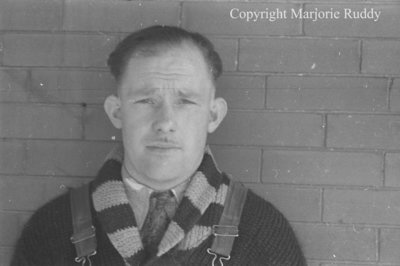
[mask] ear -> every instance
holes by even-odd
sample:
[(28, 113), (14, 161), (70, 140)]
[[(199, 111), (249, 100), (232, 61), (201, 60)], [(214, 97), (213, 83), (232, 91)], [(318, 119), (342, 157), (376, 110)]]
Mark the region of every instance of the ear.
[(121, 129), (122, 125), (121, 105), (121, 101), (120, 101), (119, 97), (118, 97), (114, 95), (109, 95), (106, 99), (104, 103), (104, 109), (115, 128), (120, 129)]
[(226, 115), (228, 110), (227, 103), (223, 98), (217, 98), (212, 101), (210, 109), (210, 118), (208, 126), (208, 133), (211, 133), (215, 131), (218, 127)]

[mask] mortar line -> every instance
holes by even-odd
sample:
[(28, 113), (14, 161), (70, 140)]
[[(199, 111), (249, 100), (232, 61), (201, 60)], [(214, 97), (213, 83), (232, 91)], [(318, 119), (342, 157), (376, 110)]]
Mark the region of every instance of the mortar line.
[(389, 78), (387, 84), (387, 107), (389, 112), (390, 112), (392, 108), (391, 107), (391, 94), (394, 81), (394, 78)]

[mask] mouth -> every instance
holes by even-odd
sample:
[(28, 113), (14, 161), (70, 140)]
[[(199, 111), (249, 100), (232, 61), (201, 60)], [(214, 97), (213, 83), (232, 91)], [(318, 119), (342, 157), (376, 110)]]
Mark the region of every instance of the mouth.
[(146, 144), (146, 148), (152, 151), (166, 152), (169, 151), (179, 150), (182, 148), (177, 143), (173, 142), (154, 142), (147, 145)]

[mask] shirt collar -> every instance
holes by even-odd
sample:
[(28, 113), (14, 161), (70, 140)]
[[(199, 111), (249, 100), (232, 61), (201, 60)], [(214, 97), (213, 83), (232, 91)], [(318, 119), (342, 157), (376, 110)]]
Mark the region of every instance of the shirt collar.
[[(124, 183), (128, 188), (139, 192), (139, 191), (143, 192), (143, 188), (147, 193), (149, 195), (155, 190), (151, 188), (139, 183), (132, 177), (128, 174), (124, 166), (123, 165), (122, 170), (126, 173), (121, 175)], [(171, 189), (171, 191), (178, 202), (180, 202), (183, 196), (184, 192), (189, 184), (190, 178), (189, 178), (184, 181)]]

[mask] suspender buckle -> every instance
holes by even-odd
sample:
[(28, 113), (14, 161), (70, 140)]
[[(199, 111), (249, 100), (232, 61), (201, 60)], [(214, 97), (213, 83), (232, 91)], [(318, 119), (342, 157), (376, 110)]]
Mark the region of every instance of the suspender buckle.
[(86, 264), (86, 262), (88, 262), (88, 266), (92, 266), (92, 263), (90, 257), (96, 255), (96, 253), (98, 252), (94, 251), (90, 254), (85, 256), (77, 257), (75, 258), (75, 262), (80, 263), (81, 263), (82, 266), (85, 266)]
[(91, 266), (92, 264), (90, 257), (96, 255), (96, 248), (97, 248), (95, 227), (93, 226), (90, 207), (89, 186), (88, 184), (71, 190), (70, 199), (71, 210), (73, 229), (73, 234), (70, 238), (72, 243), (75, 247), (76, 255), (75, 262), (79, 263), (83, 266), (87, 265)]
[(92, 248), (93, 246), (92, 241), (96, 242), (95, 228), (94, 226), (90, 226), (78, 232), (73, 234), (70, 239), (71, 241), (75, 246), (77, 250), (77, 255), (79, 255), (75, 258), (75, 262), (79, 263), (83, 266), (87, 265), (91, 266), (92, 264), (90, 257), (96, 255), (96, 250)]
[(215, 237), (215, 239), (212, 247), (207, 249), (207, 253), (214, 256), (212, 262), (212, 266), (223, 266), (223, 260), (230, 261), (230, 253), (234, 238), (239, 236), (238, 227), (234, 225), (212, 225), (212, 233)]
[(84, 229), (78, 232), (73, 234), (70, 239), (73, 244), (75, 244), (89, 239), (95, 237), (95, 228), (94, 226), (90, 226), (90, 227)]
[(231, 181), (229, 186), (224, 205), (224, 209), (220, 219), (219, 224), (212, 226), (212, 233), (214, 237), (211, 248), (207, 249), (207, 253), (214, 256), (212, 262), (212, 266), (216, 266), (216, 262), (219, 266), (223, 266), (223, 260), (228, 261), (231, 257), (230, 255), (232, 250), (234, 241), (239, 235), (239, 226), (241, 214), (244, 206), (247, 194), (247, 189), (239, 183)]
[(212, 252), (210, 248), (208, 248), (207, 251), (207, 253), (214, 256), (213, 260), (212, 261), (212, 266), (218, 266), (214, 263), (217, 261), (218, 258), (218, 262), (220, 266), (223, 266), (224, 265), (222, 260), (226, 260), (226, 261), (230, 260), (231, 257), (229, 256), (225, 257), (216, 253)]
[(225, 225), (213, 225), (212, 228), (212, 233), (214, 236), (233, 237), (238, 237), (239, 235), (239, 231), (237, 226)]

